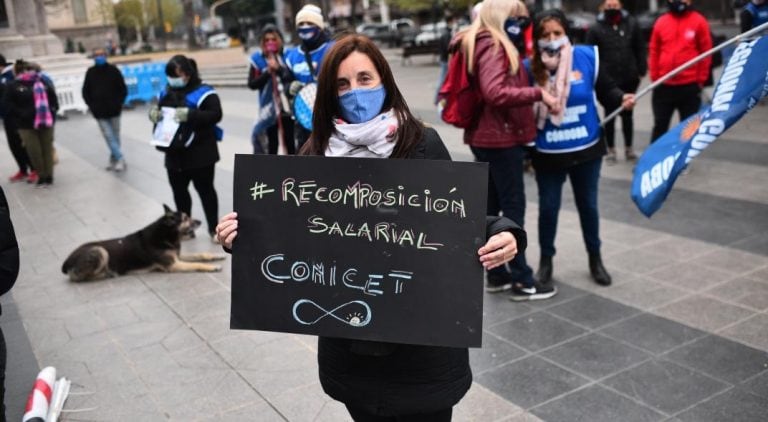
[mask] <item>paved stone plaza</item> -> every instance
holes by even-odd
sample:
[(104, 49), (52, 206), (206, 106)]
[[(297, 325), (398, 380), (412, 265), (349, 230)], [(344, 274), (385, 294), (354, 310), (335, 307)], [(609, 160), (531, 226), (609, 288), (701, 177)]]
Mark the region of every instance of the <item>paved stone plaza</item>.
[[(691, 421), (766, 421), (768, 415), (768, 106), (760, 106), (700, 156), (689, 175), (681, 177), (662, 210), (650, 220), (642, 216), (628, 197), (632, 166), (621, 159), (616, 166), (603, 166), (600, 197), (604, 262), (614, 278), (614, 285), (605, 289), (592, 283), (570, 188), (566, 187), (554, 265), (559, 294), (551, 300), (527, 304), (510, 302), (504, 295), (485, 295), (484, 348), (471, 351), (475, 384), (455, 410), (455, 421)], [(9, 345), (6, 401), (9, 420), (20, 420), (25, 400), (39, 368), (51, 365), (74, 383), (66, 408), (82, 410), (64, 415), (63, 421), (349, 421), (345, 408), (322, 393), (317, 374), (315, 337), (229, 330), (230, 274), (228, 259), (223, 272), (212, 274), (143, 274), (90, 283), (71, 284), (60, 271), (63, 259), (82, 242), (126, 235), (159, 217), (164, 203), (174, 206), (160, 153), (150, 146), (146, 105), (123, 114), (122, 135), (128, 171), (118, 175), (105, 171), (109, 152), (94, 120), (88, 115), (71, 115), (56, 125), (57, 164), (54, 187), (47, 189), (4, 182), (16, 170), (5, 142), (0, 142), (0, 170), (22, 252), (22, 270), (14, 289), (2, 298), (3, 314), (0, 320)], [(222, 215), (231, 208), (233, 153), (251, 153), (249, 134), (256, 111), (256, 95), (244, 89), (221, 89), (226, 137), (216, 177)], [(392, 55), (392, 64), (400, 87), (414, 112), (437, 127), (455, 160), (471, 160), (469, 149), (461, 143), (461, 132), (439, 123), (431, 102), (438, 70), (430, 58), (418, 57), (406, 68)], [(529, 249), (528, 261), (538, 263), (536, 186), (532, 176), (527, 176)], [(637, 149), (646, 147), (651, 126), (650, 98), (643, 98), (635, 114)], [(182, 244), (185, 251), (218, 251), (200, 229), (198, 238)], [(203, 215), (197, 196), (193, 196), (195, 217)]]

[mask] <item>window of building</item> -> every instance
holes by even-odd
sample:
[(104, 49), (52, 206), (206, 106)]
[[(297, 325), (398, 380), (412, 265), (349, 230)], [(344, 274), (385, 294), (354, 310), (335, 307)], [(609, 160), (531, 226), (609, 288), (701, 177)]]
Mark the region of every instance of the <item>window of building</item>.
[(87, 22), (87, 12), (85, 2), (85, 0), (72, 0), (72, 7), (74, 18), (75, 23), (83, 23)]

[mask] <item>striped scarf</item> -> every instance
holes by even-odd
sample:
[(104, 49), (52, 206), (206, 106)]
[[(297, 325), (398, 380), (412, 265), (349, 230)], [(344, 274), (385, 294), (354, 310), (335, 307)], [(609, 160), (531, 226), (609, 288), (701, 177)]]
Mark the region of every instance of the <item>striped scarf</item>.
[(49, 105), (46, 86), (39, 72), (25, 72), (18, 76), (18, 79), (22, 81), (34, 81), (33, 88), (33, 95), (35, 110), (34, 129), (49, 127), (53, 127), (53, 117)]

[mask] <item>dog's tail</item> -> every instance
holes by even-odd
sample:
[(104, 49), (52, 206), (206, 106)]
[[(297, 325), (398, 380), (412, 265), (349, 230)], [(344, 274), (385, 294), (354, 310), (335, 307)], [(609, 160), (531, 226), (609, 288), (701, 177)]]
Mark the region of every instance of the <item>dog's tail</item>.
[(68, 275), (71, 281), (82, 281), (104, 277), (108, 275), (108, 263), (109, 255), (105, 248), (98, 246), (94, 246), (89, 248), (77, 250), (70, 255), (65, 261), (62, 266), (62, 272)]

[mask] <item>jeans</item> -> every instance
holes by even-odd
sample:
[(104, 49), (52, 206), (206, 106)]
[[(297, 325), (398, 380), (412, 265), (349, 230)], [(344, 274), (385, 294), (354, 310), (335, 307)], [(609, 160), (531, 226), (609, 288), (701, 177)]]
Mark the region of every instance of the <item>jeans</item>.
[(588, 253), (595, 254), (600, 252), (598, 199), (598, 186), (602, 157), (566, 168), (553, 171), (542, 170), (536, 169), (536, 177), (539, 193), (539, 219), (538, 223), (540, 248), (542, 257), (551, 257), (555, 255), (555, 238), (557, 229), (558, 215), (561, 204), (562, 187), (567, 175), (570, 179), (581, 225), (583, 238)]
[[(502, 215), (512, 220), (522, 228), (524, 224), (526, 203), (523, 176), (523, 160), (525, 156), (525, 146), (520, 146), (505, 148), (485, 148), (471, 147), (476, 161), (489, 163), (487, 215)], [(509, 271), (504, 265), (488, 271), (497, 277), (507, 277), (511, 276), (513, 281), (519, 282), (528, 287), (533, 286), (533, 271), (527, 264), (524, 251), (520, 251), (509, 264)]]
[(123, 157), (120, 146), (120, 116), (115, 117), (96, 119), (104, 137), (110, 150), (110, 162), (114, 163), (123, 159)]

